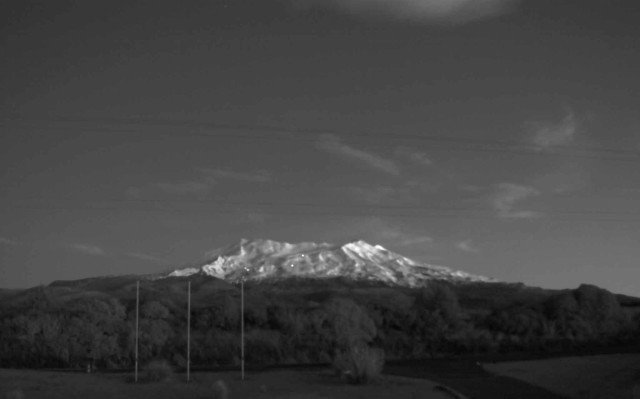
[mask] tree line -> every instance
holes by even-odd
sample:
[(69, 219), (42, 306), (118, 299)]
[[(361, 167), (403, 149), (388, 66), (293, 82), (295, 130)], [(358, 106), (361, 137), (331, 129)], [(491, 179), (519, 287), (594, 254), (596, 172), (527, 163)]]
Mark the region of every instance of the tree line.
[[(383, 351), (387, 359), (404, 359), (486, 353), (507, 353), (519, 351), (553, 352), (599, 346), (637, 343), (640, 332), (640, 317), (624, 309), (613, 294), (596, 286), (583, 285), (576, 289), (525, 299), (495, 302), (490, 306), (472, 306), (464, 301), (459, 286), (434, 282), (421, 289), (404, 290), (385, 287), (372, 287), (314, 291), (292, 293), (280, 288), (256, 286), (247, 288), (245, 297), (246, 361), (248, 365), (329, 363), (340, 349), (363, 345)], [(135, 338), (135, 300), (105, 293), (76, 295), (62, 299), (43, 287), (24, 301), (0, 305), (0, 367), (59, 368), (83, 367), (89, 360), (100, 368), (120, 369), (133, 367)], [(213, 367), (237, 365), (240, 360), (240, 298), (237, 290), (226, 290), (210, 294), (207, 301), (191, 304), (191, 366)], [(186, 367), (186, 307), (174, 294), (142, 300), (139, 312), (139, 357), (143, 364), (154, 359), (166, 359), (177, 367)]]

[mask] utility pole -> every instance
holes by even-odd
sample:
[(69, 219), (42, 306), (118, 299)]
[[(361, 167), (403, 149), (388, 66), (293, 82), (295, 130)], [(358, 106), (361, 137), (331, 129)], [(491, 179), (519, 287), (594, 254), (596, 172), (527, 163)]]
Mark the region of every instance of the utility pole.
[(241, 379), (244, 380), (245, 376), (245, 359), (244, 336), (244, 274), (241, 278)]
[(137, 384), (138, 378), (138, 345), (139, 337), (138, 339), (139, 333), (139, 281), (137, 281), (136, 288), (136, 325), (135, 348), (135, 373), (134, 380)]
[(187, 328), (187, 383), (189, 382), (190, 378), (190, 313), (191, 305), (190, 307), (191, 284), (189, 280), (188, 283), (188, 295)]

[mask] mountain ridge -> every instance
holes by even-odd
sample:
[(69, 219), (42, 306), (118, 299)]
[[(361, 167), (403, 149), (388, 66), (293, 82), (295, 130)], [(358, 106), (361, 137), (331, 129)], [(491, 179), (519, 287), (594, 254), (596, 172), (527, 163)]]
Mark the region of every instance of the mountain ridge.
[(344, 277), (354, 280), (378, 281), (393, 285), (416, 287), (424, 285), (431, 280), (444, 280), (454, 282), (496, 282), (496, 279), (475, 275), (446, 267), (416, 261), (389, 250), (380, 245), (372, 245), (363, 240), (357, 240), (340, 245), (327, 243), (304, 242), (298, 243), (281, 242), (265, 239), (249, 239), (243, 238), (237, 243), (208, 252), (200, 264), (173, 270), (164, 277), (186, 277), (199, 274), (217, 278), (230, 282), (238, 282), (242, 279), (249, 281), (257, 281), (269, 279), (306, 278), (323, 278)]

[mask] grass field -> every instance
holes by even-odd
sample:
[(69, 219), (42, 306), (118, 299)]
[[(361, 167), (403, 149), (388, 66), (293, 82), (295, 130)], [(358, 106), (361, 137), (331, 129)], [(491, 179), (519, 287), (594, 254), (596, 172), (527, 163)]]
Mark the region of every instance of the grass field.
[(518, 379), (544, 388), (569, 398), (582, 399), (640, 399), (640, 354), (620, 354), (616, 355), (604, 355), (573, 357), (528, 361), (506, 362), (484, 365), (485, 369), (492, 373)]
[(97, 399), (115, 398), (122, 399), (144, 398), (161, 399), (178, 398), (213, 399), (211, 386), (218, 379), (224, 380), (230, 388), (231, 398), (282, 399), (365, 399), (392, 399), (396, 398), (417, 399), (450, 399), (454, 397), (435, 389), (436, 384), (427, 380), (392, 376), (383, 376), (381, 380), (370, 385), (359, 386), (346, 384), (327, 371), (297, 371), (285, 370), (248, 374), (245, 381), (241, 380), (238, 372), (215, 373), (194, 373), (189, 384), (184, 383), (184, 374), (173, 375), (172, 381), (134, 384), (127, 381), (128, 375), (120, 374), (90, 374), (26, 370), (0, 369), (0, 396), (19, 388), (24, 394), (24, 399), (66, 399), (70, 398)]

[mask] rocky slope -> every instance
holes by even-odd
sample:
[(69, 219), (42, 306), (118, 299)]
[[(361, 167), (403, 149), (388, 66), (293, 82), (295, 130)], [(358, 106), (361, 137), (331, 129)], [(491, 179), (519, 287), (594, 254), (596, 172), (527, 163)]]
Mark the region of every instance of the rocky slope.
[(356, 241), (341, 245), (307, 242), (294, 244), (269, 240), (243, 240), (238, 243), (209, 253), (202, 265), (175, 270), (167, 275), (176, 277), (202, 274), (218, 278), (231, 282), (237, 282), (241, 279), (249, 280), (282, 279), (290, 277), (317, 278), (343, 277), (355, 280), (368, 280), (379, 281), (394, 285), (413, 287), (420, 286), (433, 279), (461, 282), (495, 281), (487, 277), (472, 275), (462, 271), (455, 271), (447, 267), (432, 265), (415, 261), (390, 251), (379, 245), (371, 245), (363, 241)]

